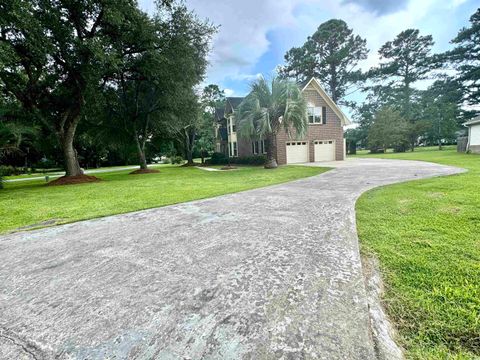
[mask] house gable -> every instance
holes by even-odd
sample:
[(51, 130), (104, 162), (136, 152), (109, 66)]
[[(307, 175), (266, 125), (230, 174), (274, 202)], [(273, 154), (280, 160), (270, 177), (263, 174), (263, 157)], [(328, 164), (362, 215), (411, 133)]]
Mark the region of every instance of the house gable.
[(351, 124), (351, 122), (334, 101), (330, 97), (325, 91), (319, 82), (316, 78), (313, 77), (303, 86), (302, 91), (303, 92), (308, 89), (315, 89), (322, 98), (340, 120), (342, 126), (349, 125)]

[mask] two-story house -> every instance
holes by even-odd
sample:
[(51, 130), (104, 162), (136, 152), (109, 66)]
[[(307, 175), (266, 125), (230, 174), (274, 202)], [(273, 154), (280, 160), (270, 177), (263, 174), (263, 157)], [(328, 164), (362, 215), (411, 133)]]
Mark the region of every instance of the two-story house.
[[(283, 129), (276, 135), (277, 147), (277, 152), (276, 156), (278, 164), (287, 164), (324, 161), (344, 160), (345, 155), (344, 126), (349, 125), (350, 121), (324, 90), (316, 78), (312, 78), (301, 86), (302, 92), (307, 102), (308, 128), (305, 137), (298, 138), (293, 131), (290, 137)], [(216, 151), (232, 157), (238, 157), (266, 154), (266, 149), (264, 140), (253, 141), (237, 135), (234, 112), (244, 98), (237, 97), (227, 97), (225, 107), (216, 110)]]

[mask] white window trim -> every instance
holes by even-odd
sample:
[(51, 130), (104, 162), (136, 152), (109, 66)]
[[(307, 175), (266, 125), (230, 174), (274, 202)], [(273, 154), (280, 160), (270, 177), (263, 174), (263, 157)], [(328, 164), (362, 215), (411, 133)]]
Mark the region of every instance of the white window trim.
[[(323, 106), (316, 106), (312, 104), (308, 104), (307, 110), (308, 124), (311, 125), (320, 125), (324, 124), (323, 113)], [(310, 121), (311, 116), (312, 117), (312, 121)]]

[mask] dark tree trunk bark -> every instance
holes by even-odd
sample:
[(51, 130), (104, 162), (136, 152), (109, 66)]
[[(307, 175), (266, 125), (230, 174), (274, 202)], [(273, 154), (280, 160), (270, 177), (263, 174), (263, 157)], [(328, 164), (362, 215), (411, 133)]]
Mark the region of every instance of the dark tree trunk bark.
[(185, 147), (187, 162), (188, 165), (192, 165), (194, 164), (193, 159), (193, 148), (195, 140), (195, 131), (194, 131), (187, 129), (185, 131)]
[(78, 161), (77, 153), (73, 145), (74, 136), (78, 122), (78, 120), (74, 120), (66, 129), (58, 130), (57, 135), (63, 152), (65, 165), (66, 176), (78, 176), (83, 174)]
[(265, 169), (273, 169), (278, 167), (278, 166), (276, 158), (277, 151), (276, 146), (276, 134), (272, 132), (267, 135), (266, 140), (267, 154), (267, 158), (266, 162), (264, 166)]
[(145, 146), (144, 141), (142, 144), (138, 138), (138, 134), (137, 136), (136, 132), (134, 136), (139, 160), (140, 169), (147, 169), (147, 163), (145, 153)]

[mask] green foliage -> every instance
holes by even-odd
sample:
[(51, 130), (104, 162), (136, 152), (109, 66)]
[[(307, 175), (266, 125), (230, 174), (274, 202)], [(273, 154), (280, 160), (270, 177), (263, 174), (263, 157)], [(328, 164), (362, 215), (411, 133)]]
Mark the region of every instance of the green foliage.
[[(138, 33), (146, 27), (138, 25), (147, 19), (147, 15), (138, 9), (136, 2), (128, 0), (109, 1), (83, 0), (73, 2), (65, 0), (8, 0), (0, 3), (0, 85), (8, 96), (17, 100), (25, 113), (33, 119), (42, 123), (51, 133), (56, 135), (64, 154), (67, 175), (79, 175), (80, 169), (73, 144), (77, 127), (84, 115), (87, 105), (95, 101), (99, 94), (99, 86), (107, 77), (124, 63), (128, 57), (143, 53), (142, 41), (146, 35)], [(125, 52), (119, 44), (127, 37), (139, 40)]]
[(242, 102), (239, 106), (235, 114), (235, 118), (237, 123), (237, 131), (239, 135), (249, 139), (254, 139), (266, 138), (267, 156), (268, 160), (272, 161), (275, 155), (273, 151), (274, 138), (278, 131), (283, 127), (288, 133), (294, 128), (299, 137), (306, 133), (307, 125), (306, 102), (297, 84), (291, 81), (278, 78), (273, 78), (270, 84), (262, 77), (254, 82), (251, 86), (251, 91)]
[(365, 136), (362, 128), (350, 128), (352, 129), (347, 129), (344, 134), (346, 141), (347, 150), (348, 154), (356, 154), (357, 145), (358, 146), (362, 144), (360, 143), (364, 140)]
[(480, 8), (478, 8), (474, 14), (470, 18), (470, 27), (462, 28), (452, 42), (456, 47), (445, 54), (448, 61), (454, 65), (459, 72), (459, 80), (464, 84), (466, 92), (465, 100), (472, 105), (478, 105), (480, 102), (480, 48), (478, 45), (480, 42)]
[[(122, 67), (118, 67), (107, 86), (106, 98), (109, 104), (107, 108), (111, 115), (112, 128), (125, 133), (124, 138), (133, 140), (141, 166), (146, 167), (146, 147), (153, 137), (158, 136), (167, 137), (182, 131), (190, 119), (197, 119), (197, 99), (193, 93), (193, 87), (203, 79), (207, 63), (206, 57), (209, 49), (209, 41), (216, 29), (208, 23), (201, 21), (183, 5), (174, 5), (168, 9), (158, 13), (153, 20), (146, 18), (139, 22), (136, 36), (127, 35), (118, 42), (127, 54), (129, 49), (140, 44), (144, 51), (141, 55), (135, 54), (127, 58)], [(123, 126), (114, 126), (120, 122)]]
[(456, 140), (456, 132), (460, 129), (460, 125), (457, 119), (461, 118), (461, 111), (458, 104), (461, 100), (462, 95), (459, 87), (450, 85), (450, 81), (454, 85), (459, 83), (450, 79), (442, 80), (438, 80), (422, 93), (421, 104), (421, 116), (426, 125), (424, 136), (429, 144), (438, 144), (441, 148), (442, 142), (452, 142)]
[(360, 61), (366, 59), (368, 51), (366, 47), (366, 40), (357, 35), (353, 35), (353, 32), (343, 20), (332, 19), (320, 25), (315, 33), (309, 37), (303, 46), (299, 48), (293, 48), (288, 51), (285, 56), (286, 64), (281, 70), (281, 74), (286, 77), (294, 77), (300, 81), (305, 81), (315, 76), (322, 83), (329, 93), (332, 99), (337, 102), (343, 98), (350, 87), (361, 79), (361, 73), (357, 66)]
[(75, 186), (45, 186), (44, 180), (13, 183), (5, 183), (5, 189), (0, 192), (0, 234), (24, 226), (36, 224), (41, 227), (41, 222), (55, 220), (59, 223), (64, 223), (162, 206), (227, 194), (290, 181), (319, 174), (327, 170), (323, 168), (296, 166), (283, 166), (274, 171), (268, 171), (258, 167), (243, 167), (231, 172), (210, 172), (195, 168), (167, 165), (157, 165), (152, 168), (160, 169), (160, 173), (137, 176), (128, 175), (131, 170), (96, 174), (103, 181)]
[[(390, 106), (396, 104), (403, 117), (410, 122), (415, 122), (416, 118), (415, 116), (414, 101), (417, 93), (411, 86), (416, 82), (428, 78), (433, 70), (440, 66), (432, 60), (431, 49), (434, 43), (431, 35), (423, 36), (419, 36), (419, 30), (413, 29), (409, 29), (400, 33), (393, 41), (389, 41), (382, 46), (379, 51), (381, 62), (380, 66), (370, 70), (369, 76), (372, 81), (382, 88), (379, 92), (388, 97)], [(413, 132), (410, 136), (412, 140), (418, 136), (418, 133)], [(416, 128), (411, 127), (411, 132)]]
[(465, 174), (417, 181), (380, 188), (368, 192), (361, 196), (357, 204), (357, 224), (362, 252), (376, 255), (380, 261), (384, 280), (386, 284), (384, 299), (390, 318), (394, 320), (408, 359), (478, 359), (480, 355), (480, 321), (480, 270), (479, 265), (480, 249), (478, 245), (480, 194), (476, 189), (480, 175), (480, 156), (457, 153), (455, 149), (438, 151), (420, 149), (414, 153), (372, 155), (368, 156), (397, 159), (429, 161), (469, 169)]
[(7, 176), (18, 175), (24, 173), (24, 169), (22, 168), (18, 168), (13, 166), (7, 165), (0, 165), (0, 176)]
[(368, 134), (368, 144), (370, 149), (381, 149), (384, 153), (388, 148), (392, 147), (400, 151), (405, 149), (408, 143), (409, 124), (401, 115), (399, 112), (387, 107), (383, 107), (375, 115), (373, 123)]
[(231, 158), (231, 163), (233, 164), (246, 165), (264, 165), (267, 159), (264, 155), (256, 155), (252, 156), (247, 156), (241, 157)]
[[(367, 75), (369, 82), (364, 88), (367, 92), (367, 102), (357, 108), (357, 115), (361, 120), (361, 126), (364, 132), (370, 134), (373, 116), (381, 107), (388, 107), (399, 112), (402, 118), (410, 122), (407, 131), (408, 142), (412, 150), (420, 136), (424, 135), (429, 126), (423, 117), (421, 101), (423, 93), (412, 86), (417, 82), (429, 78), (433, 70), (438, 69), (440, 65), (431, 54), (431, 50), (434, 43), (431, 35), (421, 36), (416, 28), (403, 31), (392, 41), (387, 42), (379, 49), (380, 66), (370, 70)], [(403, 151), (407, 145), (402, 141), (402, 145), (397, 145), (398, 150)], [(378, 146), (378, 133), (373, 136)]]
[(229, 161), (228, 156), (222, 153), (215, 152), (211, 155), (210, 159), (207, 160), (206, 163), (212, 165), (221, 165), (228, 164)]
[(238, 157), (228, 157), (222, 153), (216, 153), (216, 152), (212, 154), (211, 158), (206, 161), (207, 164), (212, 165), (224, 165), (228, 164), (251, 165), (264, 165), (266, 161), (266, 157), (262, 155), (258, 155)]
[(171, 164), (181, 164), (185, 161), (184, 160), (181, 156), (176, 155), (178, 156), (174, 156), (169, 158), (168, 159)]

